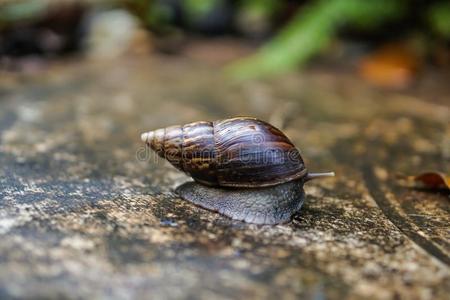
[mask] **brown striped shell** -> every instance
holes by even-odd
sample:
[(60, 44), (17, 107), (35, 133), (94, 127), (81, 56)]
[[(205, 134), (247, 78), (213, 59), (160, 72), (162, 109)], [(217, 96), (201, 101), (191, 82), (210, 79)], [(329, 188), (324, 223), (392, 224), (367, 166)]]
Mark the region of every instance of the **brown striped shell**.
[(211, 186), (234, 187), (257, 187), (272, 186), (301, 178), (308, 173), (299, 152), (288, 138), (280, 130), (265, 122), (251, 117), (239, 117), (211, 122), (201, 121), (179, 126), (173, 126), (149, 132), (142, 134), (142, 140), (160, 156), (166, 159), (177, 168), (187, 173), (198, 182)]

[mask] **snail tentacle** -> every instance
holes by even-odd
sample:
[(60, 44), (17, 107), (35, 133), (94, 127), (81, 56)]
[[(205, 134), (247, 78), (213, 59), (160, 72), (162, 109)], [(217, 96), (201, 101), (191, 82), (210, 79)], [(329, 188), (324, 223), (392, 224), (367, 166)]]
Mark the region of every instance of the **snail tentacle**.
[(335, 172), (325, 172), (321, 173), (309, 173), (305, 176), (304, 181), (305, 182), (318, 178), (330, 177), (334, 177), (335, 176)]

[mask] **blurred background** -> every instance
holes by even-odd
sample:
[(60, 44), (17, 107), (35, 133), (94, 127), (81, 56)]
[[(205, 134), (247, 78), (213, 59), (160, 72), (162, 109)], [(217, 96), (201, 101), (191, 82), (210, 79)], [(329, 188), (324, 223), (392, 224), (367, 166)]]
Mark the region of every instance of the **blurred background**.
[[(222, 61), (221, 68), (230, 78), (238, 80), (273, 77), (292, 71), (298, 71), (312, 64), (330, 64), (348, 68), (372, 84), (388, 88), (401, 89), (411, 86), (424, 69), (448, 70), (450, 63), (450, 2), (439, 0), (422, 1), (418, 0), (381, 0), (373, 1), (351, 0), (174, 0), (0, 0), (0, 69), (7, 72), (32, 72), (45, 67), (50, 61), (69, 58), (83, 59), (92, 58), (99, 60), (112, 59), (125, 55), (161, 53), (170, 56), (189, 53), (191, 44), (199, 40), (213, 41), (213, 45), (198, 55), (209, 61)], [(214, 47), (221, 44), (219, 53), (215, 53)], [(240, 51), (234, 49), (237, 44)]]

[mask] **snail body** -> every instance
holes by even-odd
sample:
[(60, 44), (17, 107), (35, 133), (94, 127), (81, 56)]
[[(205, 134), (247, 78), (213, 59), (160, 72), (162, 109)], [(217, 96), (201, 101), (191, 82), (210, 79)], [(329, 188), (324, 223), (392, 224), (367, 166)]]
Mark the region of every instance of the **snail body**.
[(258, 224), (272, 224), (283, 223), (289, 221), (294, 213), (300, 210), (305, 198), (305, 194), (303, 188), (303, 182), (299, 180), (295, 180), (289, 182), (269, 187), (251, 188), (217, 188), (204, 185), (194, 182), (188, 182), (177, 188), (178, 194), (184, 199), (206, 209), (220, 213), (233, 219)]
[(177, 190), (181, 197), (197, 205), (223, 214), (234, 219), (260, 224), (275, 224), (288, 221), (295, 212), (299, 210), (304, 200), (303, 183), (313, 178), (332, 175), (331, 173), (309, 174), (298, 150), (290, 140), (278, 129), (263, 121), (247, 116), (210, 122), (202, 121), (179, 126), (174, 126), (143, 133), (140, 138), (159, 155), (167, 160), (178, 169), (190, 175), (195, 181), (181, 185)]

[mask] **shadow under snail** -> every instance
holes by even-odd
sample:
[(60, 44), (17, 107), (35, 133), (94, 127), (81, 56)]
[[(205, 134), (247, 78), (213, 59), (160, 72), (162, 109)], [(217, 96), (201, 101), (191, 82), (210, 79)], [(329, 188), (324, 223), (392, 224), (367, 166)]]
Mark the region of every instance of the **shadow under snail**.
[(167, 160), (178, 169), (190, 175), (196, 181), (183, 184), (176, 189), (177, 193), (184, 199), (209, 210), (216, 211), (233, 219), (258, 224), (276, 224), (290, 221), (292, 215), (300, 209), (304, 201), (305, 195), (303, 188), (304, 183), (314, 178), (334, 176), (334, 172), (320, 173), (308, 173), (300, 153), (290, 140), (278, 129), (263, 121), (249, 117), (238, 117), (213, 122), (201, 121), (179, 126), (173, 126), (143, 133), (140, 138), (159, 155)]

